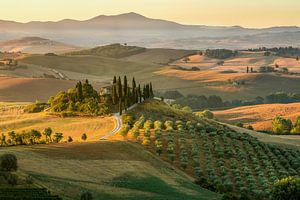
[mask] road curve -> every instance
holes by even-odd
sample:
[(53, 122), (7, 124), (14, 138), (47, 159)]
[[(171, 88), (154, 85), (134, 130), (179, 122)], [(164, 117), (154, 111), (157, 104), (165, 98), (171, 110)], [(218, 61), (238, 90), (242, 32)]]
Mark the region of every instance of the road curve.
[[(121, 117), (119, 113), (114, 113), (114, 117), (116, 121), (116, 127), (109, 133), (101, 137), (100, 140), (105, 140), (112, 136), (121, 130), (122, 126), (122, 121)], [(132, 109), (136, 107), (139, 104), (135, 104), (133, 105), (127, 109), (127, 111)], [(127, 112), (124, 109), (123, 113)]]
[(101, 137), (100, 140), (105, 140), (107, 139), (118, 132), (119, 131), (121, 130), (122, 126), (122, 120), (119, 114), (120, 113), (116, 113), (115, 112), (114, 117), (116, 121), (116, 125), (114, 129), (109, 133)]

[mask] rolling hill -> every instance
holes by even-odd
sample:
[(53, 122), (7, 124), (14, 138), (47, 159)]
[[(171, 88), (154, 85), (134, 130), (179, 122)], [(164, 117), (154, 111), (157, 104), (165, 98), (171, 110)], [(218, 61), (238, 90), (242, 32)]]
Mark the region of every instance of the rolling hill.
[(292, 46), (300, 47), (299, 41), (300, 31), (299, 27), (274, 27), (261, 29), (245, 28), (238, 26), (229, 27), (221, 26), (185, 25), (166, 20), (149, 18), (133, 12), (110, 16), (102, 15), (89, 19), (80, 21), (69, 19), (53, 22), (44, 22), (34, 21), (26, 23), (22, 23), (2, 20), (0, 22), (0, 40), (5, 40), (23, 37), (27, 37), (33, 34), (41, 37), (48, 38), (65, 43), (69, 43), (78, 46), (95, 46), (100, 44), (121, 43), (128, 43), (131, 45), (156, 48), (179, 48), (188, 49), (209, 48), (213, 47), (218, 48), (230, 48), (234, 49), (260, 47), (261, 46)]
[(63, 53), (78, 50), (81, 48), (75, 46), (62, 43), (38, 37), (25, 37), (23, 38), (17, 39), (1, 42), (0, 43), (0, 51), (9, 52), (19, 52), (35, 54), (56, 53)]
[(101, 141), (103, 142), (75, 143), (48, 145), (25, 146), (6, 148), (1, 150), (0, 154), (7, 153), (13, 153), (18, 157), (20, 171), (34, 178), (34, 182), (50, 190), (52, 194), (58, 195), (67, 200), (71, 200), (79, 198), (82, 191), (90, 191), (95, 199), (108, 199), (112, 200), (117, 199), (133, 200), (144, 199), (154, 200), (167, 199), (177, 200), (186, 199), (196, 200), (213, 199), (221, 199), (220, 195), (201, 188), (191, 182), (190, 178), (182, 173), (174, 170), (168, 165), (147, 152), (140, 147), (134, 144), (126, 142), (110, 141)]
[(300, 103), (291, 103), (289, 104), (266, 104), (250, 106), (244, 106), (226, 110), (218, 111), (214, 112), (215, 116), (220, 120), (228, 123), (235, 124), (239, 122), (252, 125), (256, 130), (272, 130), (272, 120), (277, 116), (281, 116), (285, 118), (290, 119), (295, 122), (297, 117), (300, 116)]

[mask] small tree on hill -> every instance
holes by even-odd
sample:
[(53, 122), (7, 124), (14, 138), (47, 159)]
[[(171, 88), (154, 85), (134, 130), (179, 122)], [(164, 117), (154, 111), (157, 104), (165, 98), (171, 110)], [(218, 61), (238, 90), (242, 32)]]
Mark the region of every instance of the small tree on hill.
[(49, 127), (45, 129), (43, 133), (45, 136), (47, 142), (52, 142), (52, 140), (51, 136), (53, 131), (51, 131), (53, 130)]
[(279, 117), (274, 118), (272, 122), (272, 129), (275, 134), (289, 134), (292, 128), (292, 124), (291, 120), (288, 120), (278, 116)]
[(81, 137), (82, 140), (86, 141), (87, 139), (87, 134), (85, 133), (83, 133)]
[(68, 136), (68, 140), (66, 140), (70, 143), (74, 141), (73, 140), (71, 136)]
[(63, 133), (55, 133), (54, 135), (54, 139), (56, 143), (59, 143), (63, 138)]
[(1, 170), (4, 171), (10, 172), (12, 171), (16, 171), (18, 169), (17, 158), (14, 154), (5, 154), (0, 157)]
[(273, 187), (271, 192), (272, 198), (274, 200), (298, 200), (300, 196), (300, 179), (295, 177), (289, 177), (276, 181), (273, 185)]

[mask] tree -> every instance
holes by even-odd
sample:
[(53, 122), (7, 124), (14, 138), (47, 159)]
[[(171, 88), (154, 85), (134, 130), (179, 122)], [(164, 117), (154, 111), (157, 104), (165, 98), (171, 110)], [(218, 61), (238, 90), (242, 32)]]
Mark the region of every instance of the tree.
[(87, 139), (87, 134), (85, 133), (83, 133), (81, 137), (82, 140), (86, 141)]
[(136, 83), (135, 79), (133, 76), (132, 83), (132, 100), (131, 98), (132, 103), (137, 103), (137, 98)]
[(42, 135), (38, 130), (36, 130), (32, 129), (29, 133), (32, 139), (32, 143), (35, 144), (36, 142), (36, 140), (40, 140), (40, 139)]
[(18, 168), (17, 157), (13, 154), (5, 154), (0, 157), (1, 169), (3, 171), (11, 172), (12, 171), (16, 171)]
[(43, 136), (44, 134), (47, 142), (52, 142), (52, 138), (51, 137), (52, 133), (52, 129), (49, 127), (45, 129), (43, 133)]
[(300, 134), (300, 116), (298, 117), (297, 117), (296, 121), (291, 131), (291, 133), (296, 134)]
[(200, 116), (210, 119), (213, 119), (214, 118), (214, 114), (209, 110), (204, 110), (201, 114), (200, 112)]
[(7, 145), (6, 144), (6, 136), (4, 134), (3, 132), (0, 138), (1, 146)]
[(119, 99), (119, 114), (122, 115), (122, 109), (123, 111), (122, 105), (122, 101), (123, 100)]
[(79, 81), (76, 86), (76, 90), (77, 96), (78, 101), (82, 101), (83, 100), (83, 96), (82, 85), (81, 81)]
[(249, 67), (247, 66), (246, 74), (247, 73), (249, 73)]
[(150, 81), (149, 92), (149, 97), (152, 98), (154, 97), (153, 88), (152, 87), (152, 83)]
[(71, 136), (68, 136), (68, 140), (66, 140), (70, 143), (74, 141), (73, 140)]
[(115, 75), (113, 79), (112, 94), (112, 101), (114, 105), (116, 104), (118, 100), (117, 91), (117, 80)]
[(138, 89), (139, 103), (143, 102), (142, 101), (142, 93), (140, 84), (138, 85)]
[(299, 56), (298, 57), (297, 55), (296, 60), (299, 61)]
[(10, 131), (9, 133), (8, 131), (8, 137), (10, 138), (11, 142), (16, 144), (16, 133), (14, 131)]
[(54, 135), (54, 139), (56, 143), (59, 143), (63, 138), (63, 133), (55, 133)]
[(300, 179), (296, 177), (287, 177), (280, 180), (275, 181), (272, 188), (271, 193), (272, 199), (275, 200), (298, 200), (300, 196)]
[(120, 98), (121, 100), (123, 96), (122, 93), (122, 86), (121, 79), (119, 76), (117, 83), (118, 97), (120, 102)]
[(289, 134), (292, 128), (292, 124), (291, 120), (288, 120), (283, 118), (279, 116), (277, 116), (277, 117), (273, 119), (272, 124), (272, 129), (275, 134)]

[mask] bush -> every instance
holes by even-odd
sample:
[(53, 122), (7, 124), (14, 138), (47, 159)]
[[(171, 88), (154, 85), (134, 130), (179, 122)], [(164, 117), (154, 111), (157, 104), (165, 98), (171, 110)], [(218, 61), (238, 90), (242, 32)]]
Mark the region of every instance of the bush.
[(16, 171), (18, 169), (17, 158), (14, 154), (6, 154), (2, 155), (0, 159), (1, 165), (1, 170), (4, 171), (10, 172), (12, 171)]
[(287, 177), (280, 180), (274, 182), (273, 187), (271, 191), (272, 199), (277, 200), (295, 200), (299, 199), (300, 195), (300, 179), (295, 177)]
[(214, 118), (214, 114), (209, 110), (205, 110), (199, 114), (198, 115), (198, 116), (203, 117), (210, 119), (213, 119)]
[(67, 141), (71, 143), (72, 141), (73, 143), (73, 140), (71, 136), (68, 136), (68, 140)]
[(31, 113), (37, 113), (42, 111), (49, 106), (47, 105), (49, 104), (43, 103), (35, 102), (37, 103), (31, 104), (25, 107), (24, 112)]
[(87, 134), (85, 133), (83, 133), (81, 137), (81, 139), (85, 141), (86, 139), (87, 141)]
[(291, 120), (288, 120), (278, 116), (279, 117), (274, 118), (272, 122), (272, 129), (275, 134), (289, 134), (292, 128), (292, 124)]

